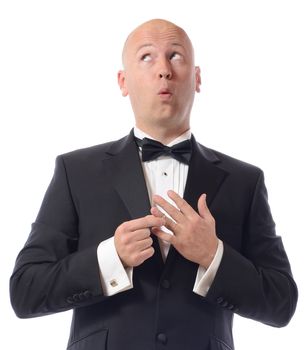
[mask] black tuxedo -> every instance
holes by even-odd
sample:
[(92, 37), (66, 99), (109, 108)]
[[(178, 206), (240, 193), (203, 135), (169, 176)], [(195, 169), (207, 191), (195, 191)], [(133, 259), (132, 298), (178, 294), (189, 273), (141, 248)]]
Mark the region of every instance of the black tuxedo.
[(196, 210), (197, 200), (202, 193), (207, 193), (207, 201), (212, 214), (216, 220), (216, 230), (219, 237), (224, 243), (224, 251), (221, 263), (213, 283), (207, 295), (202, 297), (192, 292), (198, 265), (187, 260), (172, 247), (164, 264), (157, 240), (154, 236), (155, 255), (134, 269), (133, 280), (134, 288), (109, 297), (103, 295), (97, 259), (97, 247), (100, 242), (112, 236), (119, 225), (123, 222), (149, 214), (150, 204), (137, 148), (132, 131), (128, 136), (120, 140), (66, 154), (57, 158), (54, 176), (48, 189), (26, 245), (18, 256), (11, 280), (11, 300), (18, 317), (33, 317), (66, 310), (73, 308), (74, 312), (68, 348), (72, 350), (152, 350), (157, 349), (180, 350), (212, 350), (233, 349), (232, 328), (233, 313), (279, 327), (287, 324), (294, 313), (297, 300), (297, 290), (291, 274), (289, 263), (280, 238), (275, 235), (275, 226), (271, 215), (262, 171), (255, 167), (204, 147), (192, 138), (193, 152), (190, 164), (184, 197)]

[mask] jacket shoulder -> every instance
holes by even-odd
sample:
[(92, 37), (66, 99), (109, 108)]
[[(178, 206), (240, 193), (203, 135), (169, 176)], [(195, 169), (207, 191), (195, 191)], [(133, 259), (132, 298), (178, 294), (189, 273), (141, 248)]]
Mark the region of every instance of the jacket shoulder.
[(127, 136), (117, 140), (108, 142), (88, 147), (75, 150), (59, 155), (58, 158), (63, 158), (65, 162), (83, 162), (106, 158), (111, 150), (123, 144)]
[(200, 145), (201, 149), (208, 154), (211, 154), (211, 157), (217, 165), (219, 167), (225, 170), (230, 173), (234, 173), (251, 174), (258, 175), (263, 172), (262, 171), (258, 166), (252, 164), (221, 152), (213, 149), (208, 148), (202, 145)]

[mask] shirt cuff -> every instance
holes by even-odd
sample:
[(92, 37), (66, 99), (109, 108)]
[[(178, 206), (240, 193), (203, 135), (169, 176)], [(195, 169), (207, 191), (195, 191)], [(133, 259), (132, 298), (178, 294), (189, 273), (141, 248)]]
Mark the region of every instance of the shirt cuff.
[(110, 296), (129, 289), (133, 288), (133, 284), (132, 280), (133, 276), (133, 267), (124, 268), (122, 263), (117, 253), (114, 243), (114, 237), (112, 237), (100, 243), (97, 249), (97, 255), (102, 287), (105, 296)]
[(193, 290), (193, 292), (201, 296), (206, 296), (206, 295), (212, 284), (215, 277), (221, 261), (223, 255), (224, 247), (223, 249), (223, 244), (221, 240), (219, 240), (217, 250), (213, 260), (212, 261), (210, 265), (207, 269), (204, 267), (200, 265), (198, 269)]

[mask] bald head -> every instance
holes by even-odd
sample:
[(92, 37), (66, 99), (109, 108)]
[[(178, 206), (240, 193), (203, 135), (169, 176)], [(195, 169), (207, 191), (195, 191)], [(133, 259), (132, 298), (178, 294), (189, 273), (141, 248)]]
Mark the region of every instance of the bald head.
[(149, 40), (153, 38), (161, 38), (166, 39), (180, 37), (183, 42), (184, 42), (187, 49), (192, 57), (192, 61), (194, 61), (193, 57), (194, 57), (193, 47), (191, 42), (186, 32), (180, 27), (169, 21), (161, 19), (153, 19), (143, 23), (133, 30), (128, 36), (125, 42), (122, 53), (122, 60), (124, 68), (125, 68), (129, 54), (131, 53), (131, 51), (138, 48), (134, 47), (139, 40), (149, 38)]
[(123, 63), (124, 69), (118, 72), (118, 82), (123, 96), (129, 96), (134, 113), (137, 127), (158, 140), (167, 141), (177, 137), (189, 128), (190, 113), (195, 93), (200, 91), (201, 80), (199, 67), (195, 67), (193, 49), (190, 39), (184, 30), (171, 22), (159, 19), (154, 19), (142, 24), (129, 34), (123, 49)]

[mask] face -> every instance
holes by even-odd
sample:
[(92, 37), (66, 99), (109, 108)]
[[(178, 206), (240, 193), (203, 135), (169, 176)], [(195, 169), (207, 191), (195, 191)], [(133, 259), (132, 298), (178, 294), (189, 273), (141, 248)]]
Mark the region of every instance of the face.
[(158, 20), (153, 20), (138, 27), (128, 38), (124, 47), (123, 54), (124, 69), (118, 73), (118, 80), (123, 96), (129, 95), (136, 120), (136, 125), (144, 131), (148, 131), (156, 127), (178, 128), (184, 131), (189, 128), (189, 120), (195, 92), (199, 92), (201, 81), (199, 68), (194, 66), (193, 48), (189, 39), (183, 30), (169, 22)]

